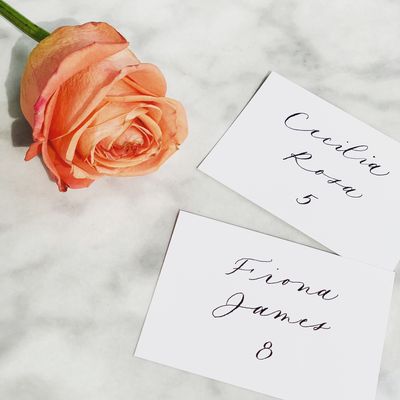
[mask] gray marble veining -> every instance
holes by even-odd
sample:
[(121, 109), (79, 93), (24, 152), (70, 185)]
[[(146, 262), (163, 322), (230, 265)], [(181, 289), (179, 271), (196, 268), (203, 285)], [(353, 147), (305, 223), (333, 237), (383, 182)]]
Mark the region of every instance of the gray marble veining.
[[(18, 104), (18, 81), (27, 53), (35, 43), (24, 37), (4, 20), (0, 20), (0, 44), (2, 52), (0, 67), (1, 90), (0, 95), (0, 255), (0, 398), (6, 400), (39, 400), (214, 399), (264, 399), (268, 397), (132, 357), (133, 352), (155, 285), (178, 209), (184, 209), (319, 248), (319, 244), (196, 170), (197, 166), (247, 102), (270, 69), (277, 71), (396, 139), (400, 141), (400, 3), (392, 0), (283, 1), (259, 0), (180, 1), (176, 0), (117, 1), (39, 0), (34, 2), (12, 0), (15, 7), (48, 29), (67, 23), (81, 23), (92, 20), (105, 20), (119, 28), (141, 60), (158, 64), (168, 79), (170, 96), (181, 99), (188, 111), (191, 134), (180, 150), (159, 172), (147, 177), (99, 180), (89, 189), (59, 193), (44, 171), (39, 158), (25, 164), (23, 157), (30, 139), (28, 126), (21, 116)], [(400, 279), (396, 279), (395, 287), (378, 391), (376, 400), (394, 400), (400, 398)], [(376, 311), (371, 309), (371, 324)], [(251, 142), (244, 146), (251, 152)]]

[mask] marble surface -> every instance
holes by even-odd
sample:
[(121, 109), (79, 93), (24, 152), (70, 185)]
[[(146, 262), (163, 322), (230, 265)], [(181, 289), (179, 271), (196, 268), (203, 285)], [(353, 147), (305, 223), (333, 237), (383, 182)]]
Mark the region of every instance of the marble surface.
[[(282, 1), (255, 0), (183, 1), (174, 0), (118, 1), (41, 0), (31, 1), (12, 0), (15, 7), (48, 29), (67, 23), (81, 23), (92, 20), (105, 20), (119, 28), (141, 59), (159, 65), (169, 80), (169, 96), (181, 99), (187, 108), (190, 124), (190, 135), (180, 151), (158, 173), (142, 178), (103, 179), (86, 190), (59, 193), (44, 171), (39, 158), (26, 163), (22, 160), (31, 135), (18, 107), (18, 81), (26, 55), (35, 43), (23, 36), (4, 20), (0, 20), (0, 45), (2, 52), (0, 67), (0, 211), (1, 278), (0, 283), (0, 398), (6, 400), (84, 400), (171, 399), (260, 400), (268, 397), (132, 357), (160, 269), (177, 212), (180, 208), (316, 247), (321, 248), (316, 242), (199, 172), (196, 167), (249, 99), (269, 70), (276, 70), (394, 138), (400, 141), (400, 3), (392, 0)], [(396, 279), (394, 295), (376, 400), (400, 399), (400, 279)]]

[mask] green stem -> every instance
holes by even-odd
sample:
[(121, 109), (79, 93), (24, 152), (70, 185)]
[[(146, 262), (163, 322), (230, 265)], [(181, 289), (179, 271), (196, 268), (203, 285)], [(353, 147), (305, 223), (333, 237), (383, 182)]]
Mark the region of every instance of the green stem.
[(21, 30), (21, 31), (29, 36), (36, 41), (39, 42), (46, 37), (49, 36), (49, 32), (44, 30), (25, 17), (5, 2), (0, 0), (0, 14), (15, 26)]

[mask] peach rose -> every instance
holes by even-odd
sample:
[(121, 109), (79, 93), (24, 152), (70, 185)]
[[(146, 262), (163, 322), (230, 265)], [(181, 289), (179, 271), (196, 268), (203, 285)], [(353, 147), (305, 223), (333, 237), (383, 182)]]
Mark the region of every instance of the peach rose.
[(147, 174), (155, 170), (176, 151), (187, 135), (187, 123), (184, 109), (178, 101), (166, 97), (166, 82), (160, 70), (152, 64), (141, 63), (128, 48), (128, 42), (109, 24), (92, 22), (77, 26), (67, 26), (59, 28), (39, 43), (29, 57), (21, 82), (21, 106), (23, 113), (32, 127), (34, 141), (26, 153), (26, 161), (40, 154), (52, 178), (56, 181), (60, 191), (65, 191), (69, 188), (80, 188), (89, 186), (94, 180), (103, 175), (118, 176), (130, 176)]

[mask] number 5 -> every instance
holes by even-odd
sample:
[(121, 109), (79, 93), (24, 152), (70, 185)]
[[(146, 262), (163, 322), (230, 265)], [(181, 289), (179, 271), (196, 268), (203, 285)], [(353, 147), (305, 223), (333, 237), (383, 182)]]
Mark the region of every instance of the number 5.
[(308, 204), (312, 201), (313, 197), (314, 199), (318, 199), (319, 198), (312, 194), (309, 194), (305, 196), (301, 199), (297, 198), (296, 201), (299, 204), (304, 205)]

